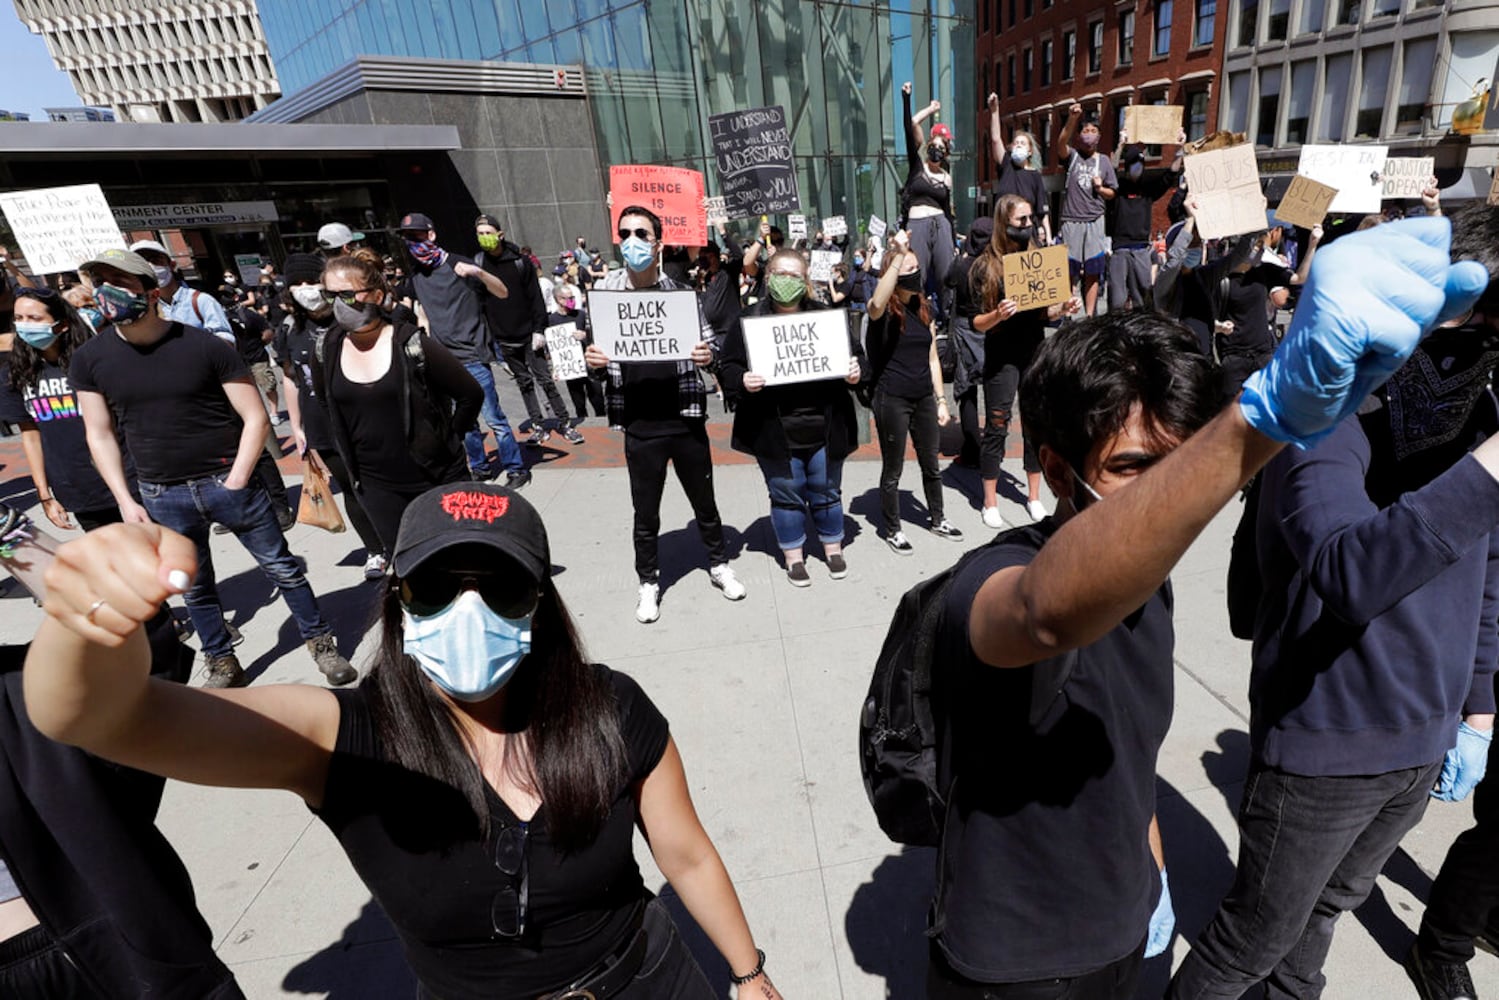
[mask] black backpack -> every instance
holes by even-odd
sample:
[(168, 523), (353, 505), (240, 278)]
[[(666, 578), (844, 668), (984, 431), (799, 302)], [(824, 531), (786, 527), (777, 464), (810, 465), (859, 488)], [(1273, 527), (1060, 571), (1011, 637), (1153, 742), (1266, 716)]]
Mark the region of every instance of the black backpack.
[[(911, 846), (939, 846), (951, 782), (940, 741), (945, 728), (939, 665), (941, 619), (953, 581), (972, 559), (991, 547), (1040, 529), (1028, 524), (1002, 533), (989, 543), (964, 554), (955, 565), (910, 589), (900, 599), (877, 662), (860, 718), (860, 764), (866, 791), (882, 830), (894, 842)], [(1030, 720), (1036, 724), (1061, 692), (1076, 660), (1070, 654), (1052, 661), (1054, 673), (1047, 683), (1034, 684)]]

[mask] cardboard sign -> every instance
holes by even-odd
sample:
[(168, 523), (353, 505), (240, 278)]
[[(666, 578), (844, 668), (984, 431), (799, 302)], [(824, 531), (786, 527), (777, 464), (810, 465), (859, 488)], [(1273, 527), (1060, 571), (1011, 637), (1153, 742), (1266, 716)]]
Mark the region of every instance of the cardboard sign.
[(824, 234), (830, 237), (846, 237), (848, 233), (847, 223), (845, 217), (840, 215), (831, 217), (824, 219), (822, 227)]
[(1276, 220), (1308, 229), (1322, 225), (1329, 207), (1337, 195), (1336, 188), (1297, 174), (1292, 180), (1280, 204), (1275, 211)]
[(247, 287), (253, 288), (257, 286), (261, 278), (260, 270), (265, 262), (259, 254), (236, 254), (234, 257), (235, 267), (241, 279)]
[(1143, 143), (1153, 145), (1173, 145), (1177, 143), (1182, 129), (1184, 107), (1171, 105), (1130, 105), (1125, 108), (1124, 124), (1130, 143)]
[(1380, 145), (1304, 145), (1301, 149), (1298, 173), (1336, 188), (1339, 193), (1328, 211), (1334, 212), (1365, 213), (1379, 212), (1383, 186), (1380, 176), (1384, 171), (1389, 147)]
[(1486, 203), (1493, 206), (1499, 206), (1499, 169), (1495, 169), (1495, 171)]
[(113, 214), (98, 183), (27, 190), (0, 195), (0, 206), (32, 274), (38, 275), (72, 271), (103, 249), (127, 247)]
[(806, 216), (798, 214), (789, 215), (788, 236), (793, 242), (806, 239), (808, 234), (808, 225)]
[(1071, 287), (1067, 249), (1065, 244), (1007, 254), (1002, 257), (1005, 297), (1015, 301), (1018, 310), (1022, 311), (1062, 304), (1071, 296)]
[(553, 379), (557, 381), (566, 381), (589, 376), (584, 357), (584, 348), (582, 342), (575, 337), (577, 327), (575, 322), (549, 326), (545, 332), (549, 360)]
[(750, 370), (765, 377), (767, 385), (846, 378), (850, 369), (850, 348), (846, 310), (813, 310), (804, 312), (743, 318), (742, 323)]
[(871, 215), (868, 225), (868, 232), (870, 236), (876, 239), (883, 239), (887, 231), (887, 223), (875, 215)]
[(1215, 239), (1264, 230), (1266, 226), (1266, 200), (1261, 190), (1257, 163), (1252, 145), (1242, 144), (1222, 149), (1186, 156), (1184, 164), (1190, 195), (1198, 200), (1196, 226), (1203, 239)]
[(843, 254), (839, 251), (819, 250), (811, 251), (811, 256), (808, 274), (810, 279), (815, 282), (826, 282), (833, 280), (833, 267), (842, 261)]
[(701, 338), (701, 326), (696, 292), (687, 290), (673, 291), (626, 291), (592, 290), (587, 298), (594, 342), (611, 361), (625, 362), (690, 360), (692, 351)]
[(706, 200), (706, 224), (711, 227), (725, 224), (729, 221), (723, 196), (712, 196)]
[(796, 210), (801, 207), (794, 161), (792, 140), (785, 112), (781, 106), (769, 106), (710, 116), (709, 123), (717, 169), (729, 217), (742, 218)]
[(1434, 175), (1434, 157), (1388, 157), (1382, 175), (1381, 199), (1420, 199), (1428, 181)]
[(611, 220), (615, 243), (619, 243), (618, 222), (624, 208), (637, 205), (650, 209), (662, 220), (661, 242), (667, 245), (694, 247), (705, 245), (707, 238), (707, 221), (704, 206), (704, 178), (700, 172), (679, 168), (648, 165), (623, 165), (610, 167)]

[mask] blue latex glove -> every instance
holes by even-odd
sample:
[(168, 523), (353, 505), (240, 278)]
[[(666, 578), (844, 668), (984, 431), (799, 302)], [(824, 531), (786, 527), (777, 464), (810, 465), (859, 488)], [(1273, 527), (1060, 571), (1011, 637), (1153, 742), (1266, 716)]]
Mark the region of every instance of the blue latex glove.
[(1430, 793), (1432, 797), (1444, 801), (1461, 802), (1485, 776), (1493, 731), (1481, 731), (1462, 721), (1459, 727), (1456, 744), (1446, 755), (1437, 785)]
[(1173, 938), (1175, 927), (1175, 918), (1166, 871), (1163, 867), (1160, 873), (1161, 879), (1161, 891), (1157, 906), (1151, 918), (1144, 955), (1147, 959), (1155, 957), (1165, 952)]
[(1476, 262), (1450, 263), (1450, 222), (1444, 217), (1429, 217), (1386, 224), (1342, 238), (1317, 253), (1286, 338), (1266, 367), (1248, 377), (1239, 405), (1248, 424), (1272, 439), (1311, 447), (1349, 415), (1407, 359), (1424, 335), (1441, 322), (1467, 314), (1489, 283), (1486, 269)]

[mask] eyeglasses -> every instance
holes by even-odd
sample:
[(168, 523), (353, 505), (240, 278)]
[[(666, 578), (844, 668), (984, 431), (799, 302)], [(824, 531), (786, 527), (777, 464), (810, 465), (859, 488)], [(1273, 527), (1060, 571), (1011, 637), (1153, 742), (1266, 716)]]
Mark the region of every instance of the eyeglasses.
[(337, 299), (350, 306), (359, 305), (357, 295), (379, 290), (371, 287), (341, 291), (332, 291), (325, 289), (321, 292), (324, 300), (330, 303)]
[(653, 242), (655, 238), (652, 232), (642, 227), (639, 227), (632, 230), (624, 227), (620, 227), (617, 233), (618, 237), (622, 240), (630, 238), (632, 236), (649, 242)]
[(401, 602), (410, 613), (419, 617), (433, 615), (452, 605), (464, 590), (473, 589), (491, 610), (505, 618), (522, 618), (535, 611), (539, 598), (539, 589), (536, 583), (518, 572), (493, 573), (420, 568), (401, 581), (399, 594)]
[(499, 871), (513, 879), (519, 876), (518, 880), (501, 888), (493, 898), (491, 906), (491, 924), (494, 935), (505, 938), (520, 938), (525, 932), (528, 913), (529, 879), (527, 859), (528, 823), (521, 822), (516, 825), (503, 827), (496, 836), (494, 862)]

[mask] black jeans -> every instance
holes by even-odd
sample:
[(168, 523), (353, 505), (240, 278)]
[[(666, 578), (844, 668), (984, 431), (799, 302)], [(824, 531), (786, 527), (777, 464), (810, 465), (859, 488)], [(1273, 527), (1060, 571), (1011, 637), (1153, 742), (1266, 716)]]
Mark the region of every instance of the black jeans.
[[(1006, 448), (1006, 441), (1021, 373), (1017, 365), (1000, 365), (983, 384), (986, 413), (983, 433), (980, 443), (980, 463), (981, 477), (986, 480), (998, 480)], [(1028, 438), (1023, 438), (1023, 468), (1028, 473), (1041, 471), (1038, 458)]]
[(573, 406), (573, 410), (580, 421), (586, 417), (589, 403), (591, 405), (595, 416), (606, 417), (606, 402), (602, 380), (591, 376), (569, 380), (566, 384)]
[(704, 423), (695, 420), (680, 431), (660, 436), (642, 437), (625, 432), (625, 450), (634, 514), (634, 540), (636, 572), (641, 583), (657, 582), (659, 578), (658, 546), (660, 527), (660, 505), (664, 490), (668, 463), (672, 465), (693, 510), (703, 542), (708, 549), (710, 567), (727, 563), (727, 553), (713, 486), (711, 451)]
[(389, 559), (395, 545), (401, 518), (410, 502), (438, 485), (472, 481), (464, 463), (460, 460), (448, 470), (446, 475), (435, 481), (400, 484), (371, 483), (366, 477), (358, 497), (380, 543), (373, 551), (382, 553)]
[(647, 905), (643, 925), (648, 941), (646, 954), (639, 971), (631, 984), (614, 996), (614, 1000), (708, 1000), (717, 996), (678, 933), (670, 915), (663, 903), (658, 898)]
[(875, 394), (872, 407), (880, 444), (882, 467), (879, 487), (882, 511), (887, 531), (900, 531), (899, 498), (899, 482), (904, 462), (907, 435), (913, 443), (921, 473), (928, 511), (933, 524), (941, 522), (945, 517), (940, 468), (938, 464), (939, 431), (935, 396), (930, 394), (914, 399), (893, 395), (878, 387)]
[(1377, 875), (1404, 835), (1420, 821), (1442, 762), (1373, 776), (1339, 777), (1295, 776), (1251, 765), (1239, 814), (1240, 846), (1235, 881), (1219, 910), (1176, 973), (1166, 994), (1170, 1000), (1236, 999), (1257, 982), (1266, 981), (1266, 1000), (1316, 1000), (1326, 985), (1322, 970), (1339, 914), (1358, 907), (1371, 892)]
[(528, 338), (526, 342), (518, 344), (499, 343), (504, 362), (514, 375), (532, 424), (539, 430), (545, 420), (535, 389), (539, 385), (554, 416), (564, 423), (570, 419), (568, 409), (552, 379), (549, 362), (545, 352), (534, 349)]
[(85, 977), (43, 927), (37, 926), (0, 942), (0, 998), (90, 998), (99, 996)]
[(927, 981), (927, 1000), (1127, 1000), (1134, 997), (1144, 949), (1143, 940), (1141, 946), (1128, 956), (1098, 970), (1077, 977), (999, 984), (980, 983), (967, 979), (951, 968), (936, 943), (931, 944)]
[(1491, 744), (1489, 754), (1489, 770), (1473, 794), (1474, 826), (1458, 836), (1451, 846), (1434, 884), (1420, 928), (1419, 942), (1425, 958), (1446, 963), (1465, 963), (1474, 957), (1474, 938), (1480, 933), (1499, 925), (1499, 776), (1499, 757)]
[(89, 532), (110, 524), (123, 523), (123, 517), (117, 506), (91, 510), (71, 512), (73, 519), (83, 532)]
[(324, 450), (318, 450), (317, 455), (341, 490), (349, 520), (364, 547), (369, 554), (379, 554), (385, 551), (379, 534), (355, 491), (349, 486), (351, 480), (346, 463), (336, 449), (331, 447)]

